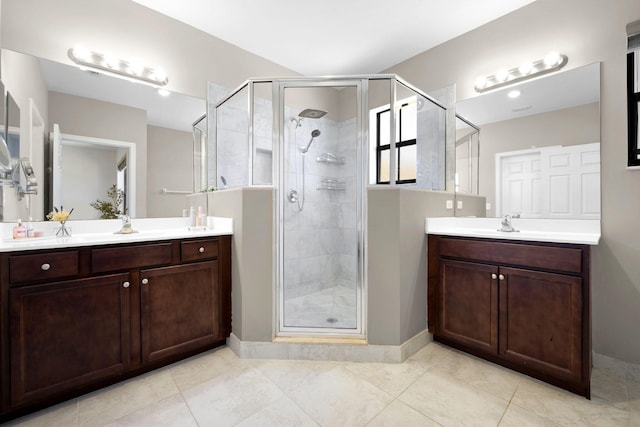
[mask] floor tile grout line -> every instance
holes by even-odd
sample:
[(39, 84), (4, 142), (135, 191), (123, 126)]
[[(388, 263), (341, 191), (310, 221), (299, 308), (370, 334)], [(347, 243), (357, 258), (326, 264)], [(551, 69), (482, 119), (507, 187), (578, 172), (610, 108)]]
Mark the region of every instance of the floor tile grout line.
[(188, 401), (185, 397), (182, 390), (177, 383), (174, 378), (172, 372), (169, 372), (171, 378), (178, 391), (178, 393), (186, 406), (192, 418), (197, 426), (200, 427), (200, 422), (199, 424), (198, 420), (192, 410), (191, 406), (190, 406)]

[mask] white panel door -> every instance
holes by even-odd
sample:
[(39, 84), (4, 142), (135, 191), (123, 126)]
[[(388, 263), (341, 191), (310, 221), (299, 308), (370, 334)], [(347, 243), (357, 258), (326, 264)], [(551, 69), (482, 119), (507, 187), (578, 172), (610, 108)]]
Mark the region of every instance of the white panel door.
[(498, 176), (498, 185), (496, 203), (496, 211), (499, 216), (510, 214), (518, 214), (523, 217), (530, 218), (537, 218), (541, 216), (540, 193), (540, 152), (528, 150), (524, 152), (502, 153), (507, 155), (500, 156), (498, 163), (501, 171)]
[(552, 147), (541, 149), (541, 156), (542, 167), (541, 182), (544, 189), (542, 193), (543, 217), (548, 218), (589, 219), (600, 219), (600, 150), (599, 143), (592, 143), (562, 147)]

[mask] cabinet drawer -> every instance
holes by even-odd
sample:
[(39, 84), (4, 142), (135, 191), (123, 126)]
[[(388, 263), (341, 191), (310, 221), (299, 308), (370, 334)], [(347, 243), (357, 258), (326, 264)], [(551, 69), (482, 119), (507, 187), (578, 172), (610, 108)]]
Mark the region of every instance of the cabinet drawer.
[(9, 259), (9, 280), (13, 283), (46, 280), (57, 278), (68, 277), (77, 275), (79, 271), (78, 262), (78, 251), (66, 251), (64, 252), (57, 252), (10, 256)]
[(566, 247), (539, 245), (533, 245), (518, 243), (494, 242), (448, 238), (441, 238), (440, 243), (440, 256), (487, 262), (536, 268), (580, 274), (582, 270), (582, 249), (578, 247)]
[(194, 241), (187, 241), (181, 242), (181, 262), (189, 261), (211, 259), (218, 257), (218, 240), (196, 240)]
[(143, 267), (167, 264), (171, 263), (172, 257), (172, 244), (168, 242), (152, 244), (121, 247), (123, 246), (93, 249), (91, 252), (91, 272), (96, 273), (124, 270)]

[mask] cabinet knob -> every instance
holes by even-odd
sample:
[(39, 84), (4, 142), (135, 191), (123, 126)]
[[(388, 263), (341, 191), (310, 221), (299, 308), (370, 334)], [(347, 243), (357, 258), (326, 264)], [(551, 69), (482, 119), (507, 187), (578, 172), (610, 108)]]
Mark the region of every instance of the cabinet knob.
[(128, 288), (130, 286), (130, 282), (126, 281), (125, 281), (122, 286), (125, 288)]
[(491, 278), (495, 280), (496, 278), (497, 280), (497, 275), (494, 273), (492, 273), (491, 276)]
[(142, 280), (142, 284), (145, 285), (149, 283), (147, 282), (149, 282), (147, 278), (143, 278)]
[(50, 264), (46, 263), (45, 263), (41, 265), (41, 270), (44, 271), (48, 271), (50, 268), (51, 267)]
[(502, 274), (501, 274), (498, 276), (499, 280), (504, 280), (505, 278), (506, 277)]
[(200, 252), (198, 253), (204, 253), (205, 251), (204, 247), (200, 247), (198, 251)]

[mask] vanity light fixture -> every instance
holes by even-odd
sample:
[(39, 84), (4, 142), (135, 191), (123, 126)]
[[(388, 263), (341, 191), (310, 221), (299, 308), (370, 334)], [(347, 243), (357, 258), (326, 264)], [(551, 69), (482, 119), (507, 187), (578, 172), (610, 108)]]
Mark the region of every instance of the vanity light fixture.
[(567, 64), (568, 60), (568, 56), (555, 52), (550, 52), (543, 58), (533, 62), (526, 62), (517, 67), (509, 69), (502, 69), (492, 75), (484, 77), (478, 77), (475, 82), (475, 90), (480, 93), (542, 75), (548, 73), (559, 70)]
[(81, 46), (77, 46), (68, 50), (68, 57), (82, 68), (89, 68), (96, 71), (118, 77), (127, 79), (135, 82), (139, 82), (156, 87), (160, 87), (164, 86), (169, 82), (166, 73), (160, 69), (154, 69), (146, 66), (139, 61), (129, 61), (121, 59), (110, 53), (104, 53), (93, 51)]

